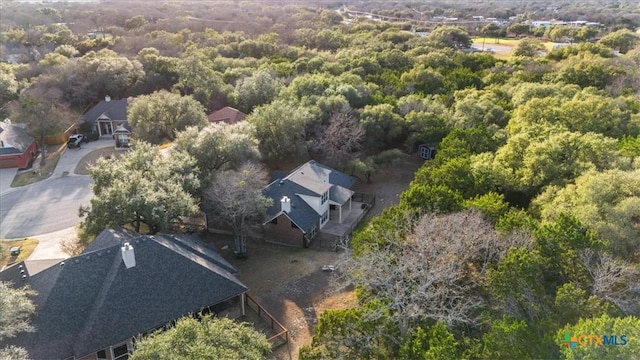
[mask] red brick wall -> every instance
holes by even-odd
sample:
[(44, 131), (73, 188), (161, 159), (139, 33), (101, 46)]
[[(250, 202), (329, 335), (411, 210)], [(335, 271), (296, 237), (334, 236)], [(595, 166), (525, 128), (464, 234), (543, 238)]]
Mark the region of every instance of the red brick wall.
[(24, 168), (28, 165), (31, 159), (31, 152), (35, 153), (37, 150), (37, 145), (34, 141), (26, 150), (22, 155), (16, 154), (0, 156), (0, 168), (20, 168), (18, 169)]
[(284, 215), (280, 215), (277, 219), (277, 224), (267, 223), (265, 226), (265, 240), (271, 242), (297, 247), (304, 247), (304, 240), (303, 233), (298, 227), (292, 227), (290, 219)]
[(22, 155), (8, 155), (0, 156), (0, 168), (13, 168), (17, 167), (17, 162), (18, 158)]

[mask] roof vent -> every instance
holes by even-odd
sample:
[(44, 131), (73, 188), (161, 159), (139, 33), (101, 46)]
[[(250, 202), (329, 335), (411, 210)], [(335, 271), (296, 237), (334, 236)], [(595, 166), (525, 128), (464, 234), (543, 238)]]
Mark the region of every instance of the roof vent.
[(111, 98), (108, 94), (106, 97), (105, 95), (105, 100), (106, 102), (110, 102), (111, 100)]
[(134, 249), (132, 245), (128, 242), (125, 242), (121, 248), (121, 252), (123, 261), (127, 269), (129, 269), (136, 266), (136, 262), (135, 258)]

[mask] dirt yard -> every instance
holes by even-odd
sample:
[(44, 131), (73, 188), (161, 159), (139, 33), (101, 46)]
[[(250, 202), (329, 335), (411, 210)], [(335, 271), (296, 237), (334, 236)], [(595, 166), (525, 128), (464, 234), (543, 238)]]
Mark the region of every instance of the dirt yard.
[[(338, 259), (339, 252), (292, 248), (258, 241), (253, 241), (248, 244), (248, 259), (240, 260), (233, 256), (234, 243), (230, 237), (213, 235), (208, 239), (214, 242), (223, 256), (239, 270), (238, 278), (250, 289), (249, 294), (289, 330), (289, 343), (276, 349), (273, 357), (277, 359), (297, 359), (299, 350), (302, 346), (310, 344), (314, 326), (321, 313), (329, 309), (341, 309), (356, 306), (356, 300), (352, 291), (337, 293), (328, 292), (332, 273), (321, 270), (324, 265), (334, 265)], [(401, 193), (413, 178), (414, 171), (424, 162), (416, 157), (408, 156), (391, 167), (379, 171), (372, 179), (372, 184), (357, 184), (357, 191), (375, 193), (377, 197), (376, 204), (368, 216), (369, 218), (381, 212), (383, 208), (397, 202)]]

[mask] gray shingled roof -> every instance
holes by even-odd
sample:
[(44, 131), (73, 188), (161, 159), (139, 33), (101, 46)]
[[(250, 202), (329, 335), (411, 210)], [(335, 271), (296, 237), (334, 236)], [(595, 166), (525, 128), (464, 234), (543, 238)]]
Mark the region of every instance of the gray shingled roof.
[(86, 122), (95, 123), (97, 119), (103, 116), (103, 115), (113, 121), (127, 121), (127, 115), (128, 99), (121, 99), (119, 100), (102, 101), (82, 115), (82, 119)]
[(273, 199), (273, 205), (267, 209), (267, 219), (270, 221), (281, 213), (281, 200), (285, 195), (291, 199), (291, 210), (287, 215), (293, 222), (305, 232), (308, 232), (311, 228), (318, 220), (320, 215), (301, 198), (297, 194), (316, 196), (316, 194), (288, 179), (278, 179), (269, 184), (262, 192), (264, 196), (268, 197)]
[(299, 184), (305, 188), (314, 192), (316, 196), (320, 196), (332, 188), (332, 184), (328, 182), (324, 182), (318, 179), (315, 173), (309, 174), (299, 170), (295, 170), (286, 177), (295, 183)]
[(356, 183), (354, 178), (329, 167), (323, 165), (312, 160), (295, 169), (282, 178), (275, 179), (264, 189), (262, 194), (273, 199), (273, 204), (267, 211), (268, 222), (281, 213), (281, 200), (284, 195), (291, 199), (291, 212), (286, 215), (305, 232), (310, 230), (313, 225), (317, 223), (321, 216), (298, 195), (306, 195), (318, 197), (329, 189), (329, 199), (338, 204), (344, 204), (354, 193), (348, 189)]
[(210, 248), (198, 245), (195, 237), (169, 236), (140, 236), (127, 240), (134, 247), (136, 267), (128, 269), (123, 264), (118, 237), (105, 235), (101, 241), (104, 246), (111, 240), (118, 240), (118, 244), (83, 253), (79, 256), (72, 258), (28, 278), (26, 283), (39, 293), (34, 300), (38, 310), (32, 322), (37, 332), (20, 334), (12, 343), (26, 348), (31, 358), (42, 359), (81, 357), (169, 323), (182, 316), (225, 301), (246, 292), (247, 288), (228, 270), (236, 270), (223, 259), (223, 264), (217, 262), (222, 258)]
[(2, 146), (0, 146), (0, 155), (17, 154), (22, 154), (35, 140), (24, 128), (0, 121), (0, 141), (2, 141)]
[(98, 250), (102, 250), (111, 247), (115, 245), (120, 245), (124, 242), (139, 236), (141, 235), (131, 230), (129, 230), (121, 227), (117, 227), (113, 229), (105, 229), (95, 238), (89, 244), (84, 250), (83, 252), (86, 253)]
[(330, 190), (330, 194), (329, 197), (330, 201), (334, 202), (340, 205), (344, 204), (345, 202), (349, 200), (354, 193), (354, 191), (350, 190), (338, 185), (334, 185)]
[(326, 177), (328, 178), (328, 182), (333, 185), (338, 185), (348, 189), (352, 187), (355, 183), (355, 178), (352, 177), (322, 164), (318, 163), (314, 160), (311, 160), (291, 172), (291, 175), (304, 173), (308, 177), (317, 181), (322, 181)]

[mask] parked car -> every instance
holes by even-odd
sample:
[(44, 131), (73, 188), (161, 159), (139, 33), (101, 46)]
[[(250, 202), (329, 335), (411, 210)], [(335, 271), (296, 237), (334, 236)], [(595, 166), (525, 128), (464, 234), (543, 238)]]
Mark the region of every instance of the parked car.
[(86, 142), (86, 138), (81, 134), (74, 134), (76, 135), (72, 135), (68, 138), (67, 145), (68, 148), (80, 148), (82, 142)]

